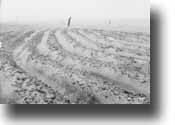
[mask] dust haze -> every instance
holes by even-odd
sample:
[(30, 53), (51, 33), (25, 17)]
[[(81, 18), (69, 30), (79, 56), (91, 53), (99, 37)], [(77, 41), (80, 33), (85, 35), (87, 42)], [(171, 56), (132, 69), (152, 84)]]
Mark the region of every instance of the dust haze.
[(149, 1), (145, 0), (58, 0), (1, 0), (0, 45), (0, 103), (13, 104), (150, 104), (150, 23), (150, 18)]

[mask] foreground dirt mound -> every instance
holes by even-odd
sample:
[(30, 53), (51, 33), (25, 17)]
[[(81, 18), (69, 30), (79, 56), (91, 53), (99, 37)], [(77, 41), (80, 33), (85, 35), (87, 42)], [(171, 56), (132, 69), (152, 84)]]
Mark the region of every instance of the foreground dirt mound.
[(59, 29), (25, 28), (24, 27), (18, 32), (7, 32), (1, 33), (0, 38), (2, 42), (2, 46), (0, 49), (0, 103), (34, 104), (146, 104), (150, 103), (150, 44), (149, 35), (144, 33), (131, 33), (116, 31), (108, 31), (91, 29)]

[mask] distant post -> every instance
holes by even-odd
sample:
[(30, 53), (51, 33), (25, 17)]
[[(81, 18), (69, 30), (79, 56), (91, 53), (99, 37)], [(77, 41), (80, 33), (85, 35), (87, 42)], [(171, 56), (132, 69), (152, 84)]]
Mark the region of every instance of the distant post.
[(111, 20), (110, 21), (109, 19), (108, 24), (111, 24)]
[(69, 16), (67, 26), (70, 27), (71, 20), (71, 16), (70, 18)]

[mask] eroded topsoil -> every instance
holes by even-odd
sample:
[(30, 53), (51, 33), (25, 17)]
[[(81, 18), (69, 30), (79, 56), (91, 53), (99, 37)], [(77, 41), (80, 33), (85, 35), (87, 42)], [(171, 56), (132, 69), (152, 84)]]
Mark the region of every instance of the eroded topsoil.
[(0, 54), (0, 103), (35, 104), (150, 104), (150, 35), (145, 33), (132, 33), (117, 31), (110, 31), (91, 29), (77, 29), (79, 28), (68, 29), (54, 28), (56, 29), (46, 28), (35, 28), (27, 26), (29, 27), (18, 27), (14, 30), (10, 29), (6, 31), (5, 30), (0, 32), (0, 39), (1, 43)]

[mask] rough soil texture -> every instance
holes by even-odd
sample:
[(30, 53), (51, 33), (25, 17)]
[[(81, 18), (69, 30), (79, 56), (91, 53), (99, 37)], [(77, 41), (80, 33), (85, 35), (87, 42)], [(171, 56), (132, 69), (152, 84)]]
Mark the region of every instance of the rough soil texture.
[(93, 29), (85, 29), (75, 28), (69, 29), (57, 28), (53, 29), (49, 28), (37, 28), (26, 26), (18, 26), (11, 28), (7, 27), (0, 31), (0, 40), (1, 44), (0, 51), (0, 103), (17, 104), (149, 104), (150, 102), (150, 35), (145, 33), (133, 33), (117, 31), (109, 31)]

